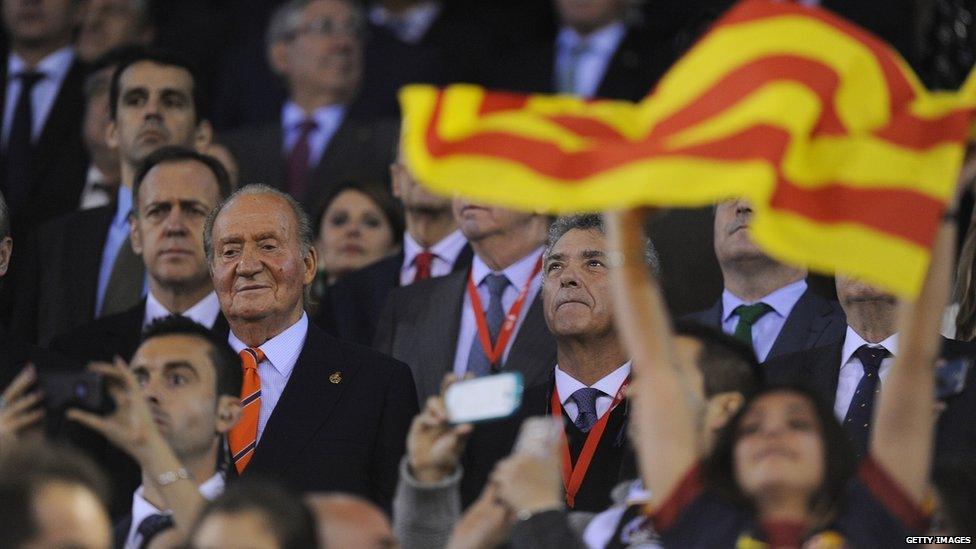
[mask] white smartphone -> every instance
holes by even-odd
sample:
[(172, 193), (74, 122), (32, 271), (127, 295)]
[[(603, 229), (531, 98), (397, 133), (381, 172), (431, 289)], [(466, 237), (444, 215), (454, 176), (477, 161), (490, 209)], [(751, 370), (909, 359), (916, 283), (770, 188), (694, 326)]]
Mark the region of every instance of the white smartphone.
[(523, 388), (523, 378), (519, 372), (506, 372), (484, 377), (456, 382), (448, 388), (445, 394), (445, 404), (449, 421), (454, 424), (465, 423), (475, 423), (505, 418), (514, 413), (521, 404)]

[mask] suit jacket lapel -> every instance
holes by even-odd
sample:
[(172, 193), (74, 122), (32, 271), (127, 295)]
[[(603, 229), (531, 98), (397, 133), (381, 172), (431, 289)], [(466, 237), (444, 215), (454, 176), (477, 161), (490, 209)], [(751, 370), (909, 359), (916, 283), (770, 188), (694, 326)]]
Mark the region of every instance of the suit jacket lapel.
[(359, 158), (355, 152), (369, 140), (371, 132), (369, 126), (351, 118), (347, 112), (339, 126), (329, 141), (318, 163), (309, 173), (306, 195), (303, 202), (314, 208), (316, 200), (320, 197), (325, 196), (330, 186), (337, 183), (329, 174), (340, 174), (352, 170), (346, 170), (349, 158)]
[(820, 337), (835, 320), (830, 317), (833, 310), (829, 303), (808, 288), (797, 302), (789, 314), (768, 355), (767, 360), (776, 356), (819, 346), (824, 343), (834, 342), (820, 342)]
[(800, 367), (800, 380), (806, 380), (807, 385), (823, 398), (825, 403), (832, 408), (836, 399), (843, 341), (821, 348), (821, 352), (817, 353), (814, 359), (806, 362)]
[(439, 279), (440, 283), (433, 287), (428, 299), (432, 306), (429, 315), (425, 315), (428, 322), (415, 333), (419, 337), (431, 338), (432, 344), (429, 357), (431, 365), (442, 365), (442, 368), (432, 367), (415, 367), (414, 371), (418, 388), (423, 387), (427, 394), (437, 394), (444, 375), (452, 370), (456, 353), (465, 288), (468, 277), (468, 270), (454, 272)]
[(531, 386), (543, 382), (552, 375), (556, 359), (554, 339), (545, 322), (542, 309), (541, 290), (536, 296), (519, 329), (507, 360), (503, 366), (503, 370), (508, 371), (516, 370), (522, 373), (525, 379), (525, 386)]
[(342, 395), (346, 383), (330, 383), (329, 376), (337, 370), (344, 380), (349, 380), (357, 373), (359, 366), (355, 361), (346, 361), (340, 354), (340, 350), (327, 335), (310, 322), (305, 343), (285, 388), (265, 428), (253, 458), (245, 473), (273, 470), (280, 472), (286, 470), (292, 458), (300, 453), (306, 444), (326, 421)]
[(66, 133), (72, 133), (78, 129), (78, 123), (69, 123), (73, 117), (80, 120), (76, 113), (84, 111), (84, 99), (79, 91), (83, 82), (85, 68), (76, 57), (63, 82), (37, 142), (35, 149), (37, 155), (32, 164), (35, 177), (39, 173), (53, 168), (53, 158), (60, 153), (60, 146), (66, 137), (71, 137)]

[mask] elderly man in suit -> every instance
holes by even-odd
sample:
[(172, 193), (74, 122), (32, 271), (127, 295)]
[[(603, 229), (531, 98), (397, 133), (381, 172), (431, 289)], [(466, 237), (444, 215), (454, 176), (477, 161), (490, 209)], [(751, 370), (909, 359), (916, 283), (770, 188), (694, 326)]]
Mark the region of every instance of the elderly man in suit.
[(125, 311), (104, 317), (54, 338), (50, 348), (86, 360), (108, 361), (117, 355), (126, 360), (131, 358), (140, 342), (142, 331), (156, 319), (176, 314), (185, 316), (226, 337), (228, 329), (211, 282), (202, 240), (204, 220), (211, 210), (231, 193), (229, 175), (218, 160), (186, 148), (173, 146), (160, 149), (148, 156), (136, 173), (133, 190), (134, 206), (130, 215), (130, 237), (134, 251), (141, 257), (147, 273), (149, 290), (145, 299)]
[(397, 124), (391, 120), (374, 120), (356, 115), (353, 108), (362, 73), (362, 40), (364, 18), (358, 5), (351, 0), (291, 0), (278, 8), (270, 19), (267, 40), (268, 55), (272, 69), (284, 79), (290, 95), (282, 108), (279, 125), (243, 130), (226, 135), (222, 140), (239, 160), (242, 180), (262, 183), (281, 188), (298, 200), (310, 214), (316, 214), (321, 200), (332, 185), (349, 178), (383, 179), (394, 145)]
[(154, 151), (167, 145), (178, 145), (201, 151), (210, 145), (211, 125), (200, 114), (201, 93), (192, 66), (180, 57), (164, 52), (140, 50), (118, 64), (110, 84), (110, 122), (108, 132), (108, 144), (119, 149), (121, 182), (114, 205), (75, 212), (41, 227), (32, 256), (32, 284), (17, 299), (17, 323), (23, 333), (36, 337), (40, 343), (47, 344), (52, 337), (99, 317), (124, 311), (137, 304), (144, 293), (145, 268), (130, 246), (129, 214), (132, 207), (132, 189), (136, 172), (145, 158)]
[(751, 208), (742, 200), (730, 200), (718, 204), (715, 209), (714, 228), (714, 249), (723, 275), (724, 289), (720, 299), (712, 308), (688, 315), (689, 320), (721, 329), (753, 347), (760, 362), (785, 354), (832, 343), (842, 338), (844, 323), (843, 312), (836, 302), (828, 301), (808, 288), (806, 280), (807, 270), (777, 262), (766, 255), (752, 242), (748, 231), (752, 213)]
[[(481, 376), (502, 371), (522, 372), (527, 387), (547, 382), (555, 360), (555, 343), (545, 324), (540, 293), (542, 257), (548, 222), (545, 216), (474, 204), (455, 198), (452, 208), (460, 228), (475, 254), (470, 268), (393, 290), (378, 323), (375, 348), (409, 364), (414, 373), (419, 403), (438, 393), (445, 373)], [(503, 322), (507, 316), (514, 317), (514, 322)]]
[(205, 247), (221, 308), (230, 326), (229, 344), (243, 359), (242, 421), (230, 432), (229, 442), (234, 465), (243, 477), (267, 476), (300, 491), (342, 491), (360, 494), (388, 509), (397, 478), (397, 464), (403, 452), (408, 425), (418, 410), (412, 376), (407, 366), (369, 349), (331, 337), (309, 322), (303, 303), (315, 275), (316, 261), (309, 221), (300, 205), (291, 196), (267, 186), (254, 185), (242, 188), (209, 215), (204, 230)]
[[(827, 345), (779, 357), (766, 363), (767, 379), (773, 382), (799, 382), (809, 386), (833, 406), (836, 416), (846, 429), (859, 454), (863, 455), (869, 439), (873, 408), (877, 391), (884, 390), (884, 381), (899, 349), (899, 335), (896, 331), (898, 301), (893, 295), (854, 279), (838, 276), (836, 280), (837, 294), (847, 320), (842, 338)], [(969, 372), (961, 389), (944, 396), (945, 409), (941, 412), (936, 433), (936, 452), (940, 458), (950, 456), (972, 456), (976, 449), (976, 424), (972, 421), (976, 414), (976, 369)], [(946, 339), (942, 339), (942, 358), (948, 359), (976, 357), (976, 344)]]

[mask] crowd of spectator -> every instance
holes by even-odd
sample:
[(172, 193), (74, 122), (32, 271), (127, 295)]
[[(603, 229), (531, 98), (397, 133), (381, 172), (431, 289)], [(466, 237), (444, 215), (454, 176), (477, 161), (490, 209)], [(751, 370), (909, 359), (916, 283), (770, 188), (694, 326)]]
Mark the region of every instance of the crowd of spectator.
[[(531, 0), (2, 0), (2, 129), (0, 143), (0, 547), (158, 548), (819, 547), (889, 547), (921, 535), (976, 536), (976, 232), (972, 207), (976, 157), (969, 155), (933, 246), (931, 265), (919, 297), (909, 301), (841, 274), (828, 278), (772, 259), (750, 239), (751, 206), (735, 198), (698, 211), (631, 210), (555, 217), (434, 195), (415, 180), (400, 144), (397, 90), (405, 84), (467, 82), (497, 89), (639, 101), (732, 1)], [(895, 46), (931, 87), (957, 87), (973, 62), (973, 1), (852, 2), (801, 0), (862, 24)], [(515, 373), (520, 385), (519, 404), (511, 414), (478, 423), (451, 422), (446, 392), (466, 380)]]

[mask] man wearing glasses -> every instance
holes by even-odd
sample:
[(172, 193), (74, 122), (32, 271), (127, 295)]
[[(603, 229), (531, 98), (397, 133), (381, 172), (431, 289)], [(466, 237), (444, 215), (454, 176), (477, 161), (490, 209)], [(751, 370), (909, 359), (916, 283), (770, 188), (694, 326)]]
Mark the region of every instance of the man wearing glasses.
[(390, 161), (396, 136), (395, 121), (373, 120), (357, 112), (355, 101), (362, 76), (364, 16), (353, 0), (290, 0), (277, 9), (272, 16), (267, 35), (267, 50), (272, 69), (282, 78), (288, 89), (288, 97), (281, 111), (280, 124), (271, 127), (243, 130), (227, 136), (226, 142), (239, 161), (242, 183), (262, 182), (279, 187), (300, 201), (309, 213), (316, 214), (316, 206), (336, 183), (354, 176), (383, 180)]

